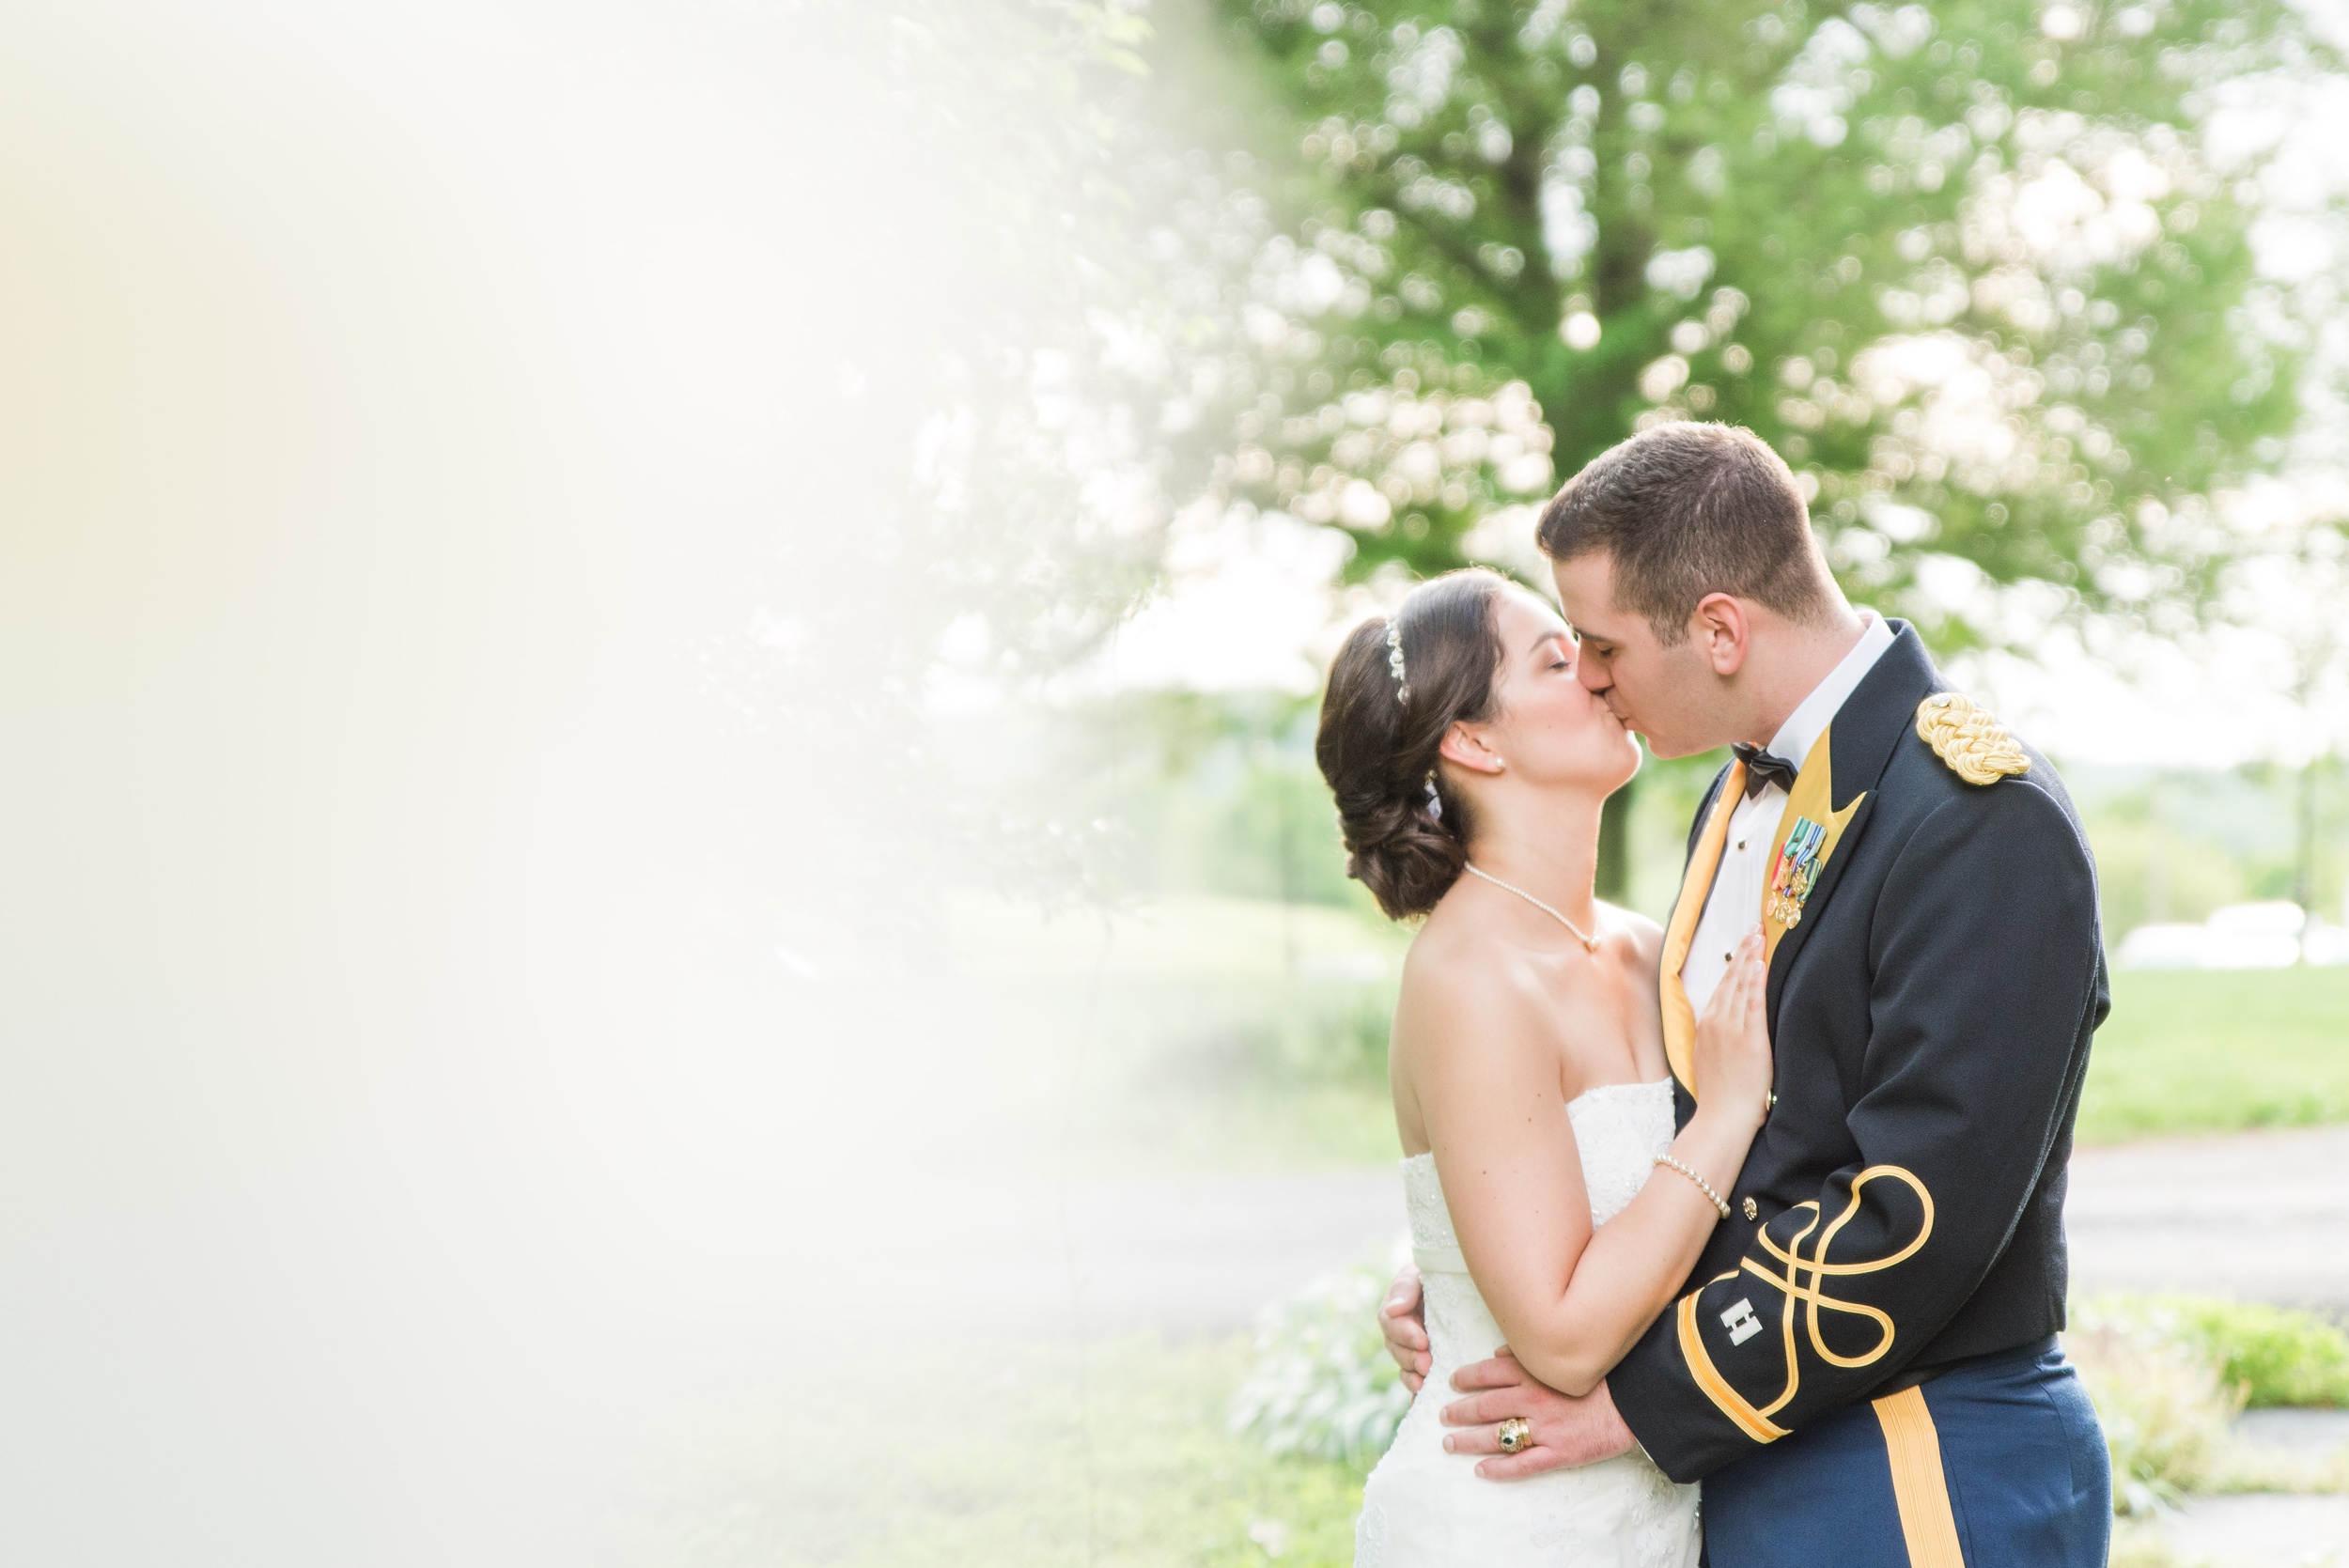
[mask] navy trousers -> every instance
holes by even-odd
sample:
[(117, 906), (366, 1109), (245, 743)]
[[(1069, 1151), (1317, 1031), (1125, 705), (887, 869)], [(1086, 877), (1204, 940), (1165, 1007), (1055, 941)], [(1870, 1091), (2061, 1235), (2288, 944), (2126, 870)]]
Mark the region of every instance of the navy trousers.
[(2052, 1339), (2029, 1347), (1966, 1362), (1910, 1390), (1837, 1411), (1705, 1478), (1701, 1494), (1706, 1564), (1716, 1568), (2104, 1568), (2112, 1518), (2109, 1459), (2099, 1424), (2076, 1373)]

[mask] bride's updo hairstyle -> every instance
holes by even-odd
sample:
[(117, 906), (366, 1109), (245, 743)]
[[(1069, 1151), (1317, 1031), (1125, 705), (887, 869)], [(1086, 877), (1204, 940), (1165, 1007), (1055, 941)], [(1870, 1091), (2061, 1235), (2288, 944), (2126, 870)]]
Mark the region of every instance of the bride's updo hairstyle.
[(1468, 806), (1441, 783), (1438, 750), (1452, 723), (1491, 719), (1501, 660), (1496, 612), (1507, 581), (1490, 570), (1472, 568), (1445, 573), (1412, 589), (1391, 618), (1368, 619), (1351, 633), (1332, 662), (1316, 735), (1315, 759), (1335, 798), (1350, 876), (1363, 883), (1392, 920), (1427, 912), (1457, 879), (1467, 860)]

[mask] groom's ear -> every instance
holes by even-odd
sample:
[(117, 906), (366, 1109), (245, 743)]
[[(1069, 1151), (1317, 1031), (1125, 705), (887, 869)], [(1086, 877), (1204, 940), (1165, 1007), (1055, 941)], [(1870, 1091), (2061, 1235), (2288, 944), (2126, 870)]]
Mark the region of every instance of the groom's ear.
[(1736, 675), (1746, 660), (1750, 647), (1750, 623), (1744, 603), (1730, 594), (1716, 592), (1701, 599), (1690, 616), (1690, 635), (1716, 674), (1725, 678)]

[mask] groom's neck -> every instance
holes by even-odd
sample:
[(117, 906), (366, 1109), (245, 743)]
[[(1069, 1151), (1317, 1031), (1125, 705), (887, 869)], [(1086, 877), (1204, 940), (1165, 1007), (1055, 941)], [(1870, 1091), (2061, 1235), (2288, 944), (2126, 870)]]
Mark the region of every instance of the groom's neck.
[(1795, 711), (1858, 644), (1865, 628), (1860, 613), (1839, 600), (1835, 615), (1816, 624), (1780, 620), (1755, 629), (1744, 665), (1737, 675), (1740, 739), (1757, 746), (1767, 746)]

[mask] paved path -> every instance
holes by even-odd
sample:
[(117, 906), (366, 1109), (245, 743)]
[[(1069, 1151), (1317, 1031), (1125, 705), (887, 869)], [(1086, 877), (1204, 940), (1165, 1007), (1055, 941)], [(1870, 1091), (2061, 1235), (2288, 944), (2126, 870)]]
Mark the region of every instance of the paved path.
[(2167, 1522), (2163, 1532), (2187, 1561), (2217, 1568), (2306, 1568), (2349, 1562), (2349, 1496), (2257, 1494), (2198, 1498), (2179, 1516)]
[[(982, 1269), (993, 1304), (1017, 1307), (1006, 1319), (1063, 1330), (1080, 1320), (1087, 1334), (1155, 1327), (1179, 1333), (1243, 1328), (1265, 1300), (1328, 1271), (1361, 1262), (1388, 1266), (1403, 1223), (1398, 1177), (1390, 1168), (1305, 1173), (1169, 1177), (973, 1196), (970, 1224), (945, 1223), (958, 1236), (987, 1238)], [(2193, 1140), (2168, 1140), (2079, 1152), (2074, 1158), (2067, 1215), (2076, 1293), (2128, 1288), (2192, 1290), (2349, 1310), (2349, 1128), (2331, 1127)]]
[(2349, 1309), (2349, 1127), (2323, 1127), (2190, 1140), (2161, 1140), (2081, 1152), (2074, 1158), (2067, 1218), (2075, 1293), (2118, 1288), (2195, 1290), (2298, 1305)]
[[(1403, 1221), (1398, 1177), (1391, 1168), (1304, 1173), (1172, 1177), (929, 1194), (932, 1245), (922, 1266), (953, 1268), (980, 1317), (1024, 1335), (1099, 1337), (1150, 1328), (1179, 1334), (1243, 1329), (1265, 1301), (1327, 1272), (1361, 1262), (1389, 1266)], [(2349, 1312), (2349, 1126), (2154, 1141), (2079, 1152), (2073, 1161), (2067, 1214), (2075, 1292), (2178, 1288)], [(2349, 1497), (2253, 1497), (2200, 1498), (2164, 1528), (2187, 1559), (2228, 1568), (2349, 1561)], [(2309, 1452), (2349, 1446), (2349, 1413), (2260, 1412), (2248, 1419), (2244, 1436)], [(937, 1301), (910, 1279), (907, 1301)]]
[[(2297, 1565), (2349, 1563), (2349, 1496), (2260, 1495), (2194, 1498), (2179, 1514), (2164, 1521), (2163, 1531), (2186, 1559), (2216, 1568), (2294, 1568)], [(2349, 1449), (2349, 1411), (2279, 1409), (2248, 1412), (2237, 1425), (2236, 1437), (2260, 1448), (2279, 1450), (2290, 1458), (2308, 1462)]]
[[(780, 1306), (781, 1315), (853, 1316), (850, 1329), (899, 1328), (935, 1334), (942, 1324), (1022, 1339), (1094, 1339), (1152, 1329), (1181, 1335), (1245, 1330), (1264, 1303), (1319, 1276), (1358, 1264), (1392, 1268), (1404, 1222), (1398, 1176), (1391, 1167), (1320, 1172), (1101, 1179), (1075, 1171), (1067, 1181), (958, 1185), (910, 1172), (894, 1185), (885, 1172), (859, 1176), (856, 1204), (816, 1205), (797, 1221), (801, 1258), (844, 1268), (866, 1285), (838, 1301), (795, 1290)], [(2349, 1311), (2349, 1126), (2153, 1142), (2083, 1151), (2074, 1158), (2068, 1218), (2076, 1294), (2115, 1289), (2196, 1290)]]

